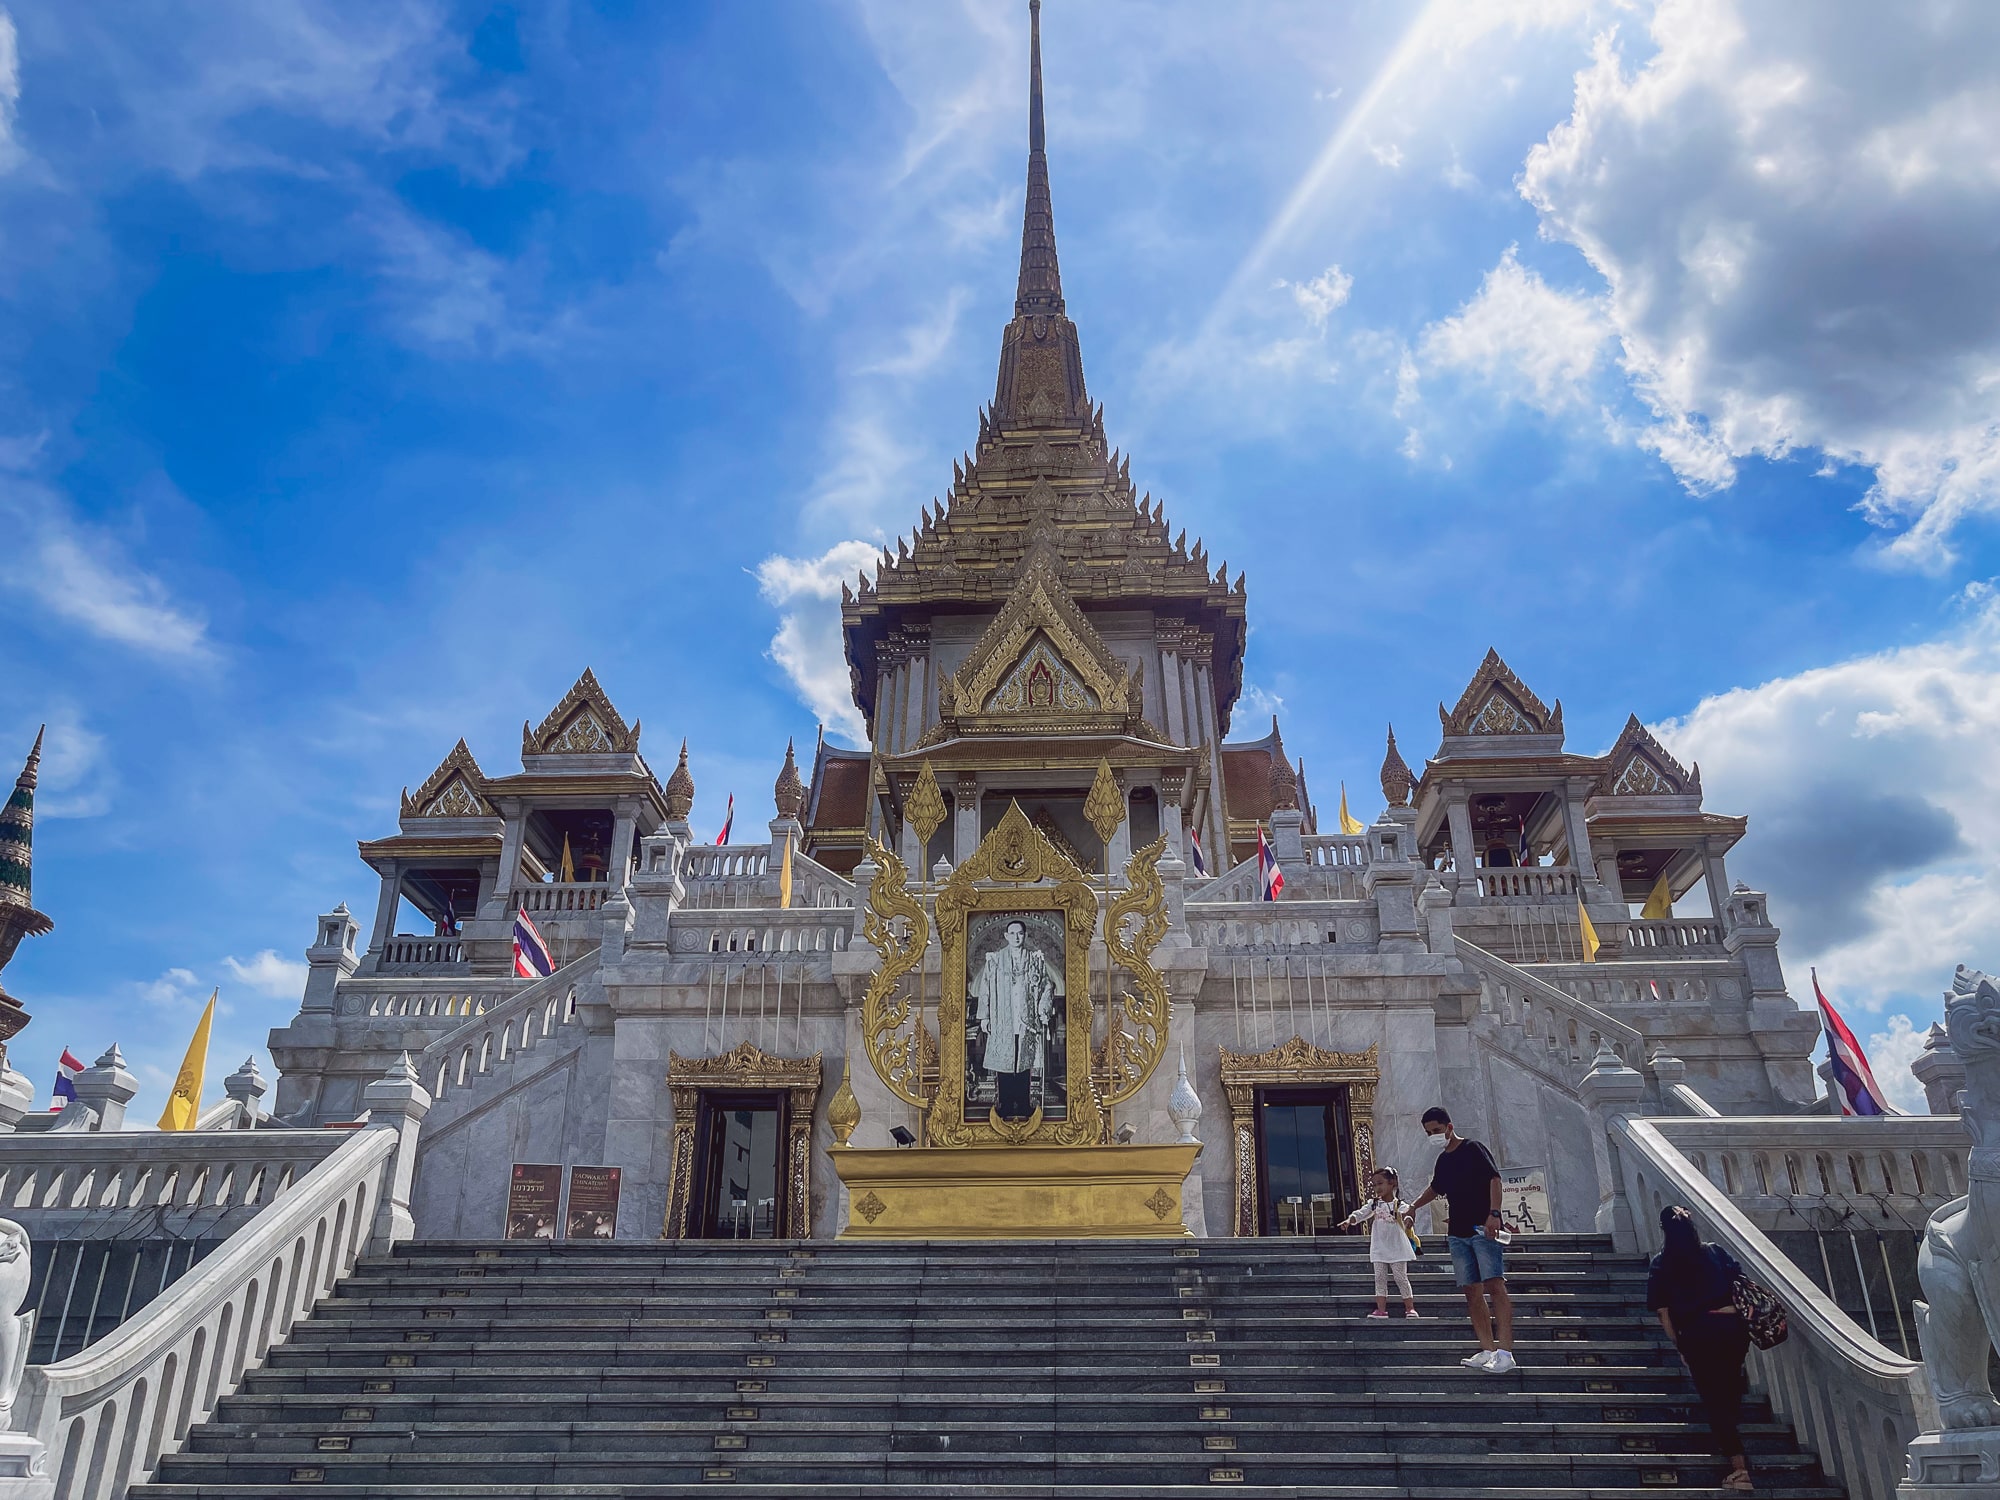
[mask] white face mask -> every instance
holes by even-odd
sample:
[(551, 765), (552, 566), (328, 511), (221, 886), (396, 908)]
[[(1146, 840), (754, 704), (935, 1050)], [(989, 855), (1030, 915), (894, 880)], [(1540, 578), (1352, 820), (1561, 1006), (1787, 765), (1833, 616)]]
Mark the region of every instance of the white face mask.
[(1433, 1154), (1441, 1153), (1445, 1148), (1448, 1137), (1444, 1132), (1438, 1134), (1425, 1136), (1426, 1148)]

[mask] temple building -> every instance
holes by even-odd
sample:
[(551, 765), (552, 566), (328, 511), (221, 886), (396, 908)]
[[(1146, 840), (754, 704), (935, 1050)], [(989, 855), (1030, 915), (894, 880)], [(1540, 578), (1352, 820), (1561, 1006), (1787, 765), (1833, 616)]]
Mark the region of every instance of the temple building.
[[(1037, 39), (1031, 70), (1026, 200), (1014, 314), (1002, 331), (995, 388), (942, 500), (914, 506), (912, 528), (842, 592), (842, 630), (867, 749), (773, 747), (773, 813), (762, 836), (711, 847), (688, 827), (703, 726), (677, 723), (671, 773), (660, 779), (628, 720), (590, 671), (522, 736), (519, 770), (493, 775), (462, 739), (402, 802), (398, 828), (359, 848), (380, 886), (373, 910), (320, 917), (300, 1013), (271, 1034), (279, 1119), (310, 1126), (354, 1118), (370, 1085), (407, 1052), (435, 1101), (419, 1146), (413, 1213), (426, 1238), (498, 1234), (519, 1163), (618, 1167), (617, 1236), (831, 1236), (856, 1226), (829, 1157), (835, 1087), (848, 1075), (857, 1148), (925, 1138), (947, 1006), (968, 1030), (963, 1108), (982, 1098), (979, 1018), (965, 1015), (969, 951), (948, 965), (940, 933), (887, 984), (879, 919), (900, 899), (941, 925), (949, 884), (1011, 816), (1107, 904), (1143, 876), (1158, 932), (1141, 967), (1121, 968), (1094, 927), (1068, 1009), (1087, 1016), (1092, 1119), (1140, 1144), (1181, 1139), (1171, 1106), (1183, 1066), (1211, 1149), (1187, 1175), (1177, 1218), (1196, 1235), (1317, 1233), (1352, 1207), (1371, 1162), (1418, 1163), (1420, 1111), (1440, 1101), (1514, 1173), (1539, 1183), (1555, 1228), (1591, 1228), (1600, 1206), (1583, 1078), (1607, 1047), (1658, 1099), (1662, 1076), (1687, 1080), (1724, 1112), (1784, 1113), (1810, 1105), (1817, 1023), (1789, 997), (1764, 896), (1731, 884), (1725, 863), (1746, 822), (1703, 809), (1699, 768), (1683, 767), (1636, 720), (1601, 754), (1569, 747), (1562, 715), (1490, 651), (1455, 697), (1419, 774), (1386, 733), (1380, 817), (1359, 832), (1324, 831), (1277, 724), (1239, 722), (1251, 587), (1137, 486), (1089, 389), (1057, 257)], [(516, 978), (513, 943), (522, 913), (547, 945), (556, 973)], [(1171, 1015), (1128, 1036), (1136, 974), (1157, 982)], [(1064, 1041), (1055, 1027), (1034, 1084), (1054, 1110)], [(1267, 900), (1260, 837), (1284, 876), (1281, 896)], [(875, 1019), (902, 1006), (902, 1043)], [(1670, 915), (1692, 893), (1703, 916)]]

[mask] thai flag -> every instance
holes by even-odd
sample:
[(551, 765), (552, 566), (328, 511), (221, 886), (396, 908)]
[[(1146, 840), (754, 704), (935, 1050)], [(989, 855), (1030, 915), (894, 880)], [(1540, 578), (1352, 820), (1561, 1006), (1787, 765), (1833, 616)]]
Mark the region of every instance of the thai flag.
[(1264, 829), (1260, 823), (1258, 830), (1258, 857), (1261, 893), (1261, 899), (1274, 902), (1281, 894), (1285, 884), (1284, 877), (1266, 840)]
[(1889, 1105), (1856, 1038), (1822, 993), (1814, 970), (1812, 982), (1820, 1010), (1829, 1051), (1829, 1068), (1843, 1116), (1883, 1116), (1901, 1113)]
[(515, 976), (523, 978), (546, 977), (555, 971), (556, 966), (546, 942), (526, 912), (516, 912), (513, 930), (513, 959)]
[(76, 1099), (74, 1081), (85, 1065), (65, 1048), (61, 1054), (57, 1073), (52, 1089), (49, 1112), (59, 1112)]
[(1194, 869), (1197, 875), (1205, 876), (1209, 873), (1201, 848), (1199, 832), (1198, 828), (1191, 830), (1190, 847)]
[(724, 824), (715, 841), (716, 846), (723, 846), (728, 844), (733, 826), (733, 793), (729, 795)]

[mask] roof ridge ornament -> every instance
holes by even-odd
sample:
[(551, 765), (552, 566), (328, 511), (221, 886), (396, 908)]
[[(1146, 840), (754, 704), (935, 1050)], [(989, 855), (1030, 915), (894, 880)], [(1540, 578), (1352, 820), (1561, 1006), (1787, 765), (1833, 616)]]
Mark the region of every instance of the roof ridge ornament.
[(575, 684), (536, 729), (524, 722), (522, 754), (637, 754), (641, 727), (637, 721), (628, 727), (590, 670), (587, 666)]
[(484, 817), (498, 815), (484, 794), (487, 780), (464, 739), (460, 737), (453, 748), (413, 795), (404, 787), (401, 797), (400, 816), (404, 818), (431, 817)]
[(1438, 710), (1443, 734), (1451, 736), (1561, 734), (1563, 726), (1560, 699), (1552, 707), (1546, 706), (1521, 680), (1491, 647), (1454, 708), (1447, 711), (1441, 703)]

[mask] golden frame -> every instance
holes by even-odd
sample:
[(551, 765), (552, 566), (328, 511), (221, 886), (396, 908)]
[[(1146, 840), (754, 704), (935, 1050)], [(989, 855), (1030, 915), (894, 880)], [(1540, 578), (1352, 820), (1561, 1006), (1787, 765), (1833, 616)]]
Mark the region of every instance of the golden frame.
[(1362, 1053), (1329, 1052), (1297, 1035), (1260, 1054), (1240, 1054), (1221, 1048), (1220, 1076), (1230, 1109), (1235, 1194), (1232, 1233), (1239, 1238), (1259, 1236), (1255, 1098), (1259, 1085), (1348, 1085), (1352, 1159), (1357, 1183), (1365, 1185), (1373, 1166), (1375, 1093), (1380, 1081), (1378, 1048), (1372, 1045)]
[[(929, 1118), (928, 1139), (935, 1146), (1092, 1145), (1104, 1134), (1105, 1114), (1093, 1082), (1091, 1038), (1093, 1013), (1088, 954), (1097, 918), (1097, 900), (1084, 875), (1028, 820), (1016, 801), (940, 892), (935, 903), (945, 981), (938, 1011), (941, 1053), (938, 1093)], [(970, 914), (989, 911), (1061, 911), (1064, 915), (1065, 1030), (1067, 1074), (1066, 1119), (1046, 1121), (1040, 1109), (1021, 1122), (965, 1120), (967, 933)], [(1000, 888), (974, 889), (982, 879)]]
[(711, 1090), (784, 1092), (787, 1096), (787, 1136), (780, 1165), (785, 1238), (806, 1239), (812, 1235), (811, 1150), (815, 1111), (822, 1080), (822, 1053), (794, 1059), (768, 1054), (747, 1039), (728, 1052), (705, 1058), (686, 1058), (670, 1050), (666, 1079), (674, 1112), (673, 1142), (662, 1239), (677, 1240), (688, 1238), (695, 1175), (695, 1136), (701, 1093)]

